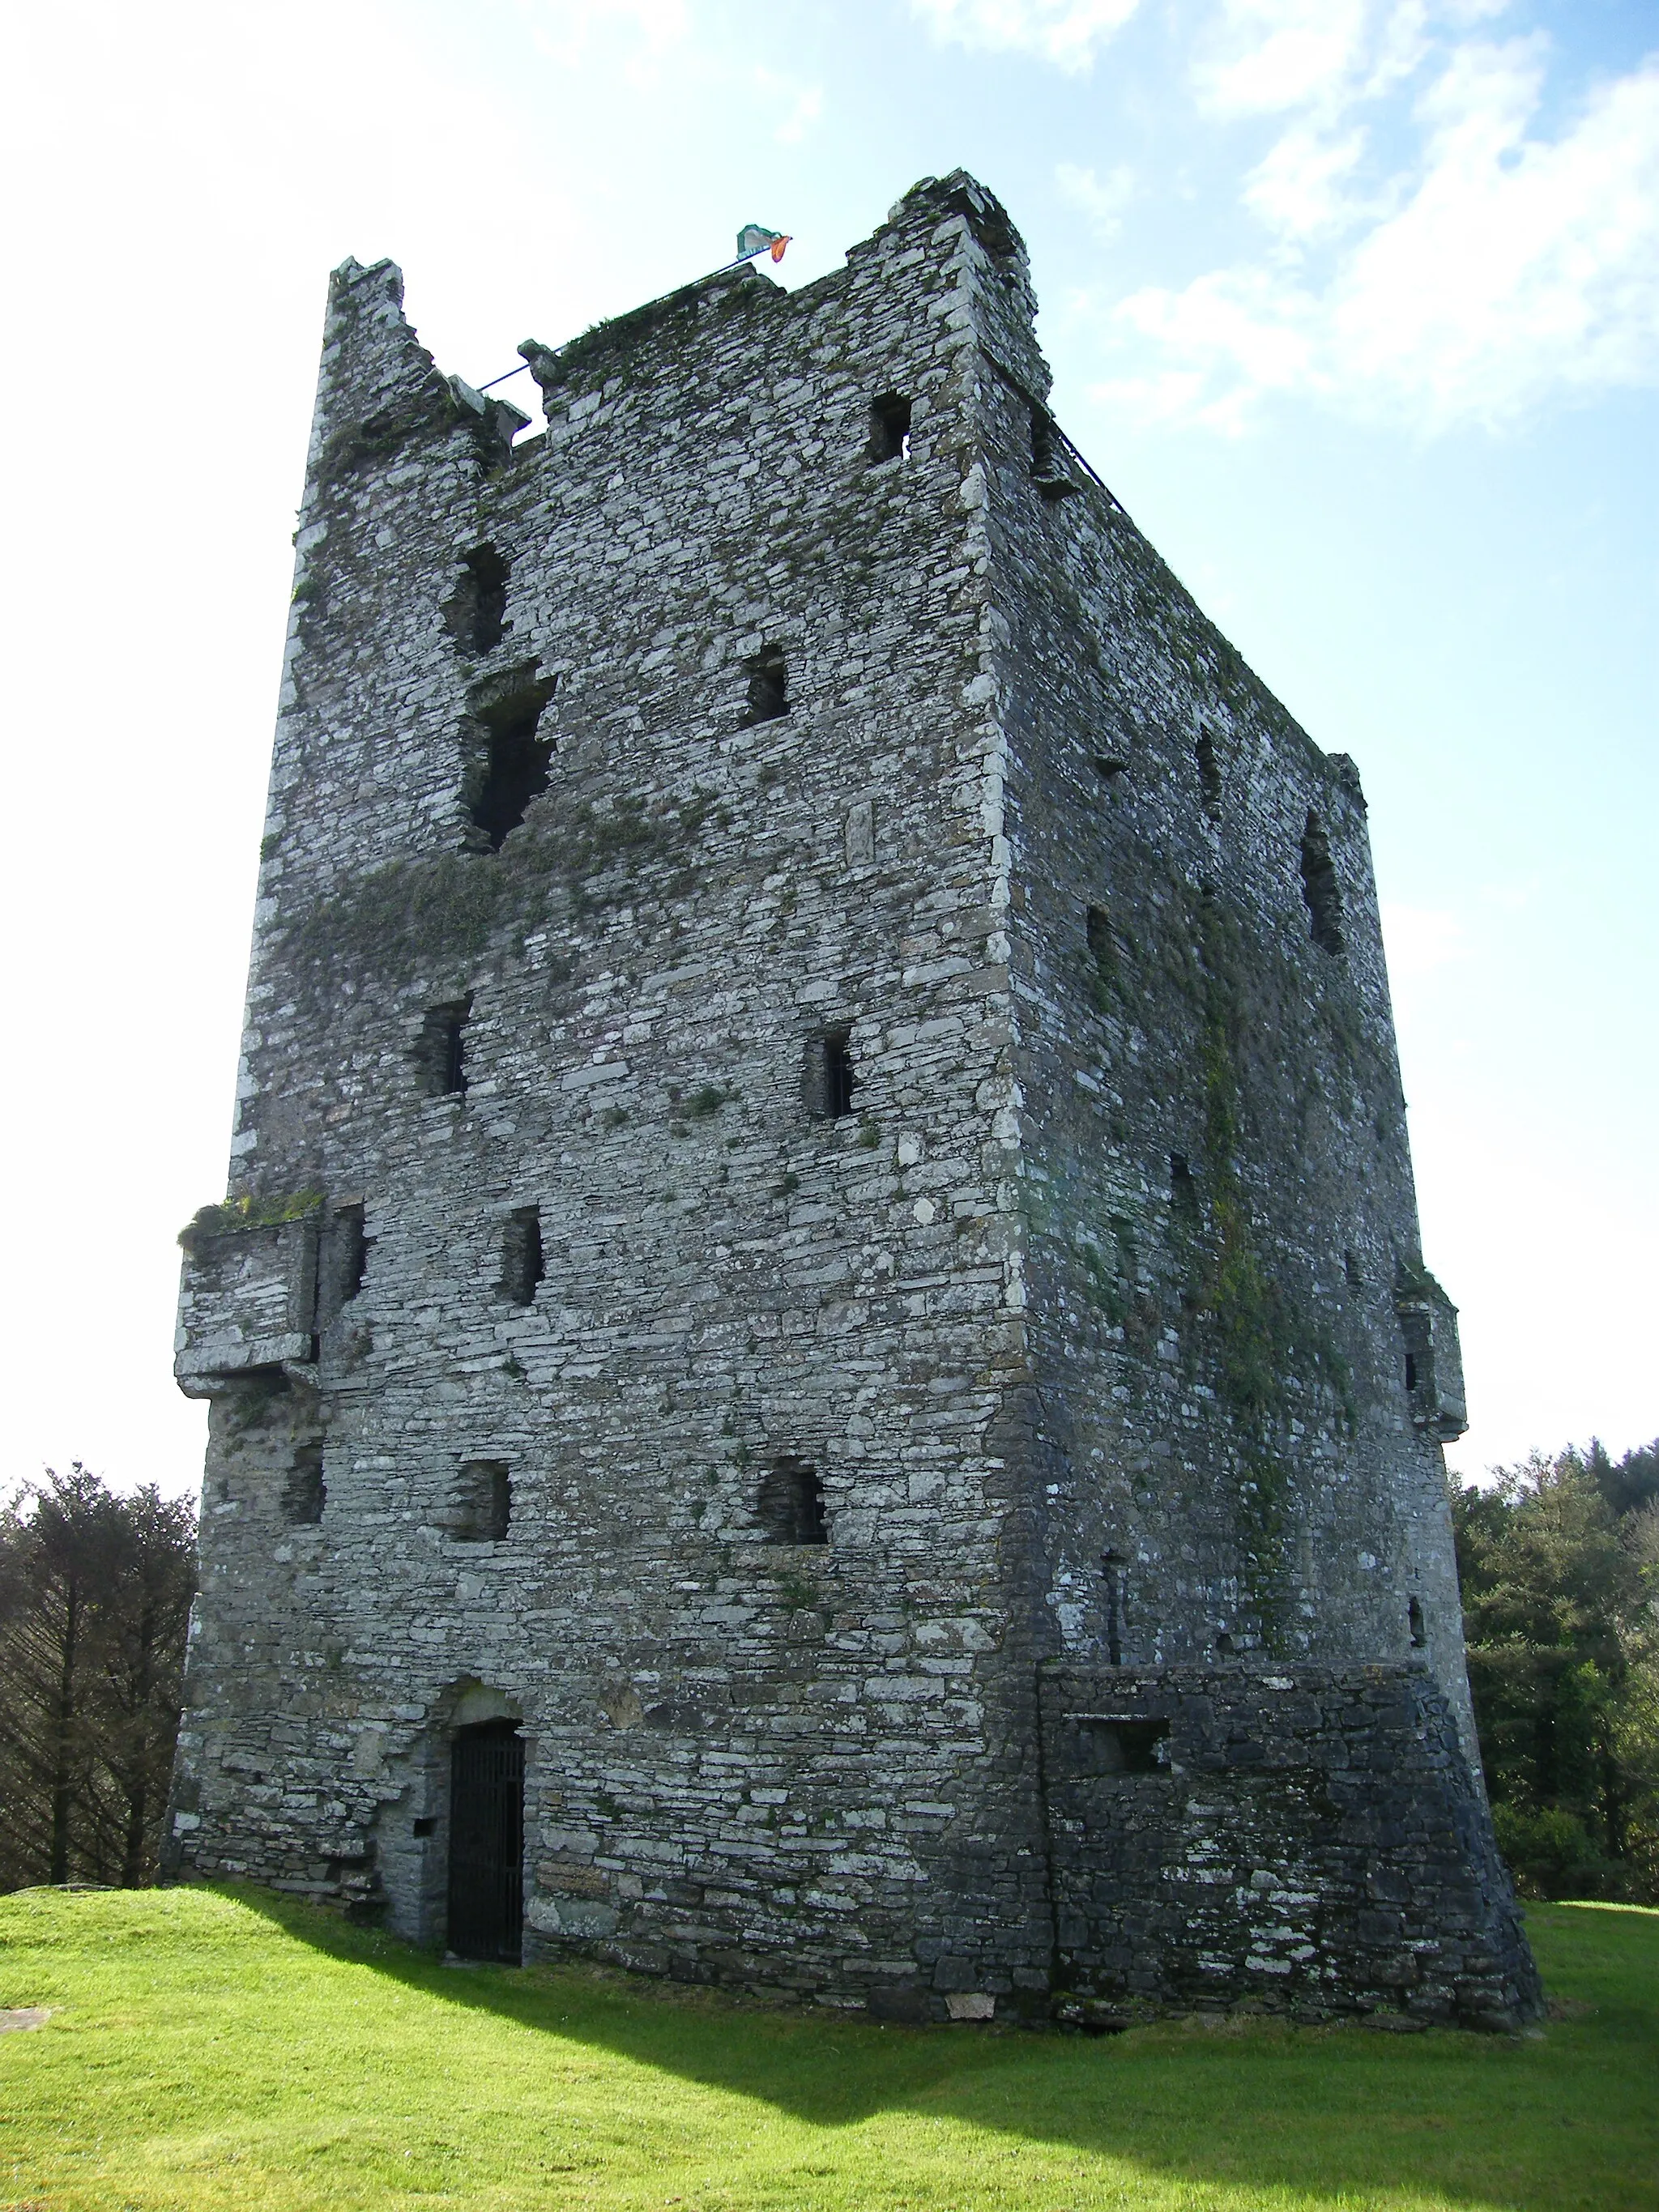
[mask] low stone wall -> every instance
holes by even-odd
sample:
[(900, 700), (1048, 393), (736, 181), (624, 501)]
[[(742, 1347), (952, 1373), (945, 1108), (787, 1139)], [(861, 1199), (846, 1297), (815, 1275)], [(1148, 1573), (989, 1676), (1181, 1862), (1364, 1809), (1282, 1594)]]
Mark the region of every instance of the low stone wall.
[(1073, 1667), (1044, 1670), (1042, 1689), (1044, 1784), (1052, 1840), (1058, 2016), (1106, 2025), (1164, 2009), (1255, 2005), (1304, 2018), (1372, 2010), (1490, 2028), (1512, 2028), (1540, 2010), (1541, 1992), (1481, 1793), (1463, 1758), (1449, 1706), (1425, 1667), (1390, 1665), (1343, 1670), (1228, 1667), (1151, 1672)]

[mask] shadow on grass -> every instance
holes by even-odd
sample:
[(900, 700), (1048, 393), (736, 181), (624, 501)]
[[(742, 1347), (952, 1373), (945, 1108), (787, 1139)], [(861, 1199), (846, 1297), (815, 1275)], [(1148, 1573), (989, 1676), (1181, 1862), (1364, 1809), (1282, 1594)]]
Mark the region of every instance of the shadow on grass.
[(1397, 2194), (1537, 2212), (1583, 2206), (1606, 2212), (1651, 2212), (1659, 2165), (1659, 1911), (1570, 1905), (1534, 1908), (1529, 1923), (1548, 1981), (1567, 2006), (1543, 2035), (1511, 2039), (1443, 2030), (1395, 2037), (1357, 2025), (1301, 2030), (1267, 2021), (1169, 2023), (1103, 2040), (967, 2027), (908, 2028), (765, 2006), (726, 1995), (581, 1967), (452, 1966), (391, 1937), (238, 1884), (225, 1893), (304, 1944), (438, 2000), (591, 2047), (714, 2090), (763, 2100), (800, 2122), (833, 2130), (904, 2111), (1049, 2148), (1128, 2160), (1150, 2174), (1211, 2185), (1297, 2190), (1359, 2203)]

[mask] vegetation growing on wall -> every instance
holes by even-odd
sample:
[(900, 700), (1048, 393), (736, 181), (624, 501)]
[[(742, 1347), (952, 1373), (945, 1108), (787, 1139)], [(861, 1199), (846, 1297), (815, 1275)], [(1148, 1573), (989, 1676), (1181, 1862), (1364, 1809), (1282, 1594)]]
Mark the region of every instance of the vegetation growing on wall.
[(290, 1194), (268, 1197), (243, 1196), (202, 1206), (179, 1234), (177, 1243), (186, 1252), (194, 1255), (206, 1240), (274, 1227), (307, 1218), (321, 1210), (323, 1193), (313, 1189)]
[(556, 823), (525, 823), (498, 854), (467, 852), (433, 853), (396, 860), (343, 884), (301, 909), (283, 930), (282, 950), (289, 963), (325, 979), (336, 965), (393, 982), (431, 966), (465, 963), (481, 956), (498, 932), (513, 929), (520, 938), (562, 915), (574, 917), (634, 898), (643, 869), (669, 865), (669, 872), (653, 888), (664, 897), (684, 896), (697, 881), (689, 862), (709, 810), (708, 799), (700, 797), (678, 805), (651, 808), (627, 799), (609, 809), (579, 801), (560, 806)]

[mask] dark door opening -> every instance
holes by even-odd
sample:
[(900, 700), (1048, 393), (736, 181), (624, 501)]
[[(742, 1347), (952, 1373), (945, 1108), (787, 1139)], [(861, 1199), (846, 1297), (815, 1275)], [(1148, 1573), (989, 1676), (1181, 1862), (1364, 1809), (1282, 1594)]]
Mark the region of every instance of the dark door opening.
[(448, 1948), (459, 1957), (520, 1963), (522, 1943), (524, 1744), (513, 1721), (504, 1719), (464, 1729), (455, 1737), (452, 1750), (447, 1931)]

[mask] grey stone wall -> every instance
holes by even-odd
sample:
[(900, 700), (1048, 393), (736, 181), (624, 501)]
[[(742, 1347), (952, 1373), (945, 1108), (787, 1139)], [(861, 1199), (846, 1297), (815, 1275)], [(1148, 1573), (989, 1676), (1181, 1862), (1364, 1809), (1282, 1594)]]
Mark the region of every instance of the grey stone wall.
[(1054, 1847), (1057, 2014), (1085, 2024), (1122, 2024), (1159, 2009), (1273, 2005), (1312, 2019), (1352, 2011), (1396, 2012), (1419, 2021), (1504, 2028), (1537, 2008), (1538, 1983), (1449, 1706), (1429, 1669), (1420, 1662), (1336, 1670), (1307, 1668), (1048, 1668), (1043, 1681), (1044, 1778)]
[(263, 857), (228, 1206), (199, 1220), (180, 1299), (180, 1382), (212, 1397), (200, 1603), (174, 1814), (177, 1863), (352, 1899), (422, 1940), (442, 1940), (448, 1743), (471, 1720), (514, 1719), (526, 1742), (526, 1917), (532, 1951), (579, 1948), (651, 1971), (762, 1983), (909, 2016), (1048, 2009), (1056, 1975), (1054, 1853), (1040, 1786), (1039, 1680), (1050, 1662), (1191, 1668), (1217, 1645), (1336, 1671), (1423, 1653), (1462, 1720), (1468, 1703), (1437, 1437), (1451, 1415), (1452, 1310), (1421, 1267), (1358, 781), (1316, 752), (1207, 627), (1048, 420), (1023, 247), (991, 196), (961, 175), (917, 187), (838, 272), (788, 295), (752, 270), (713, 277), (554, 350), (527, 342), (548, 428), (440, 374), (403, 319), (397, 270), (345, 264), (331, 288)]

